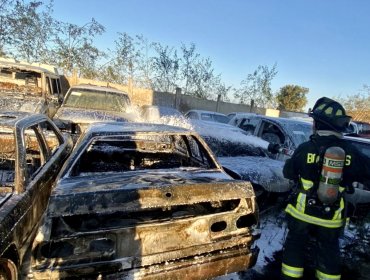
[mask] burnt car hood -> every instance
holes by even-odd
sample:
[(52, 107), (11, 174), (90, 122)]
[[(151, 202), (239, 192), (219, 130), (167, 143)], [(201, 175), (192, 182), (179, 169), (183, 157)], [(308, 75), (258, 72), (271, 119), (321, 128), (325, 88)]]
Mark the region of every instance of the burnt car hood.
[(288, 179), (284, 178), (282, 171), (283, 170), (284, 162), (265, 157), (242, 156), (240, 157), (218, 157), (218, 161), (219, 161), (221, 165), (235, 172), (240, 175), (243, 180), (249, 181), (253, 184), (257, 184), (263, 187), (266, 191), (271, 192), (286, 192), (290, 190), (291, 186)]
[(133, 116), (129, 113), (109, 111), (102, 111), (96, 110), (84, 109), (65, 107), (61, 107), (57, 112), (54, 118), (64, 122), (83, 123), (90, 123), (106, 121), (125, 121), (132, 120)]
[(40, 112), (42, 107), (45, 102), (44, 98), (40, 96), (40, 97), (29, 95), (28, 95), (21, 93), (2, 93), (4, 92), (0, 93), (0, 109), (3, 111), (22, 111), (27, 112), (36, 113)]
[(254, 196), (253, 190), (249, 183), (242, 181), (236, 181), (232, 179), (227, 175), (217, 170), (214, 171), (194, 169), (193, 167), (193, 171), (185, 170), (168, 170), (162, 171), (158, 170), (150, 172), (126, 172), (129, 174), (104, 174), (63, 179), (58, 182), (58, 186), (53, 191), (49, 202), (48, 213), (49, 216), (73, 215), (80, 214), (111, 212), (119, 210), (126, 211), (133, 211), (140, 209), (159, 207), (167, 207), (184, 204), (232, 199), (239, 199), (242, 197), (250, 197)]

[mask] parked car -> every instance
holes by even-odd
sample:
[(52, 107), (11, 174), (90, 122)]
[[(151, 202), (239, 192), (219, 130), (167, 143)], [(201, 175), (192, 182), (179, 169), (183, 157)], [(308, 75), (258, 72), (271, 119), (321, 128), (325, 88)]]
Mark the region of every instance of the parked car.
[(227, 124), (230, 120), (225, 114), (220, 113), (211, 111), (199, 110), (189, 110), (189, 111), (185, 113), (185, 117), (189, 118), (187, 119), (192, 119), (199, 120), (216, 122), (225, 123)]
[(235, 180), (225, 173), (204, 141), (194, 132), (178, 127), (154, 124), (111, 122), (93, 125), (80, 137), (72, 154), (64, 165), (51, 196), (49, 204), (33, 246), (33, 259), (30, 274), (36, 279), (83, 278), (128, 279), (179, 279), (186, 275), (186, 279), (206, 279), (248, 268), (254, 265), (259, 249), (253, 245), (258, 235), (258, 212), (252, 187), (249, 182)]
[(174, 108), (165, 106), (149, 105), (142, 105), (141, 108), (141, 117), (143, 122), (155, 123), (172, 125), (186, 128), (190, 128), (190, 124), (189, 121), (181, 112)]
[(359, 133), (359, 129), (357, 123), (351, 121), (349, 124), (348, 129), (346, 132), (346, 133), (351, 134), (357, 134)]
[(44, 115), (19, 112), (8, 113), (0, 111), (0, 279), (18, 279), (18, 273), (24, 261), (24, 257), (36, 233), (42, 215), (46, 208), (53, 183), (64, 161), (72, 149), (72, 141), (70, 137), (61, 133), (49, 118)]
[(240, 112), (232, 112), (228, 114), (227, 115), (227, 116), (229, 119), (230, 120), (236, 116), (237, 115), (245, 115), (243, 116), (248, 115), (257, 115), (256, 113), (252, 113)]
[(124, 92), (111, 87), (105, 87), (85, 84), (73, 86), (68, 90), (61, 106), (58, 110), (53, 119), (56, 124), (62, 129), (70, 132), (75, 135), (79, 135), (92, 123), (106, 121), (122, 121), (133, 120), (137, 117), (130, 110), (130, 100), (128, 94)]
[[(370, 181), (366, 181), (361, 183), (356, 186), (354, 194), (347, 195), (347, 201), (351, 204), (350, 212), (352, 212), (352, 215), (360, 215), (364, 213), (368, 213), (370, 206)], [(363, 138), (359, 137), (344, 136), (345, 140), (350, 142), (370, 160), (370, 139)]]
[(50, 65), (34, 63), (19, 62), (11, 59), (0, 57), (0, 110), (11, 111), (20, 111), (45, 114), (51, 117), (53, 116), (60, 105), (63, 98), (63, 92), (61, 84), (60, 77), (56, 68)]
[(292, 186), (288, 180), (284, 178), (282, 171), (285, 162), (271, 158), (267, 151), (268, 142), (252, 135), (248, 135), (241, 129), (237, 127), (225, 124), (192, 120), (193, 129), (199, 133), (206, 142), (217, 157), (224, 170), (236, 179), (243, 179), (251, 182), (256, 194), (260, 208), (267, 205), (269, 198), (274, 199), (278, 197), (282, 197), (289, 192)]
[(294, 119), (269, 117), (261, 115), (247, 114), (237, 114), (234, 118), (230, 120), (229, 124), (239, 127), (249, 134), (259, 137), (271, 143), (276, 143), (282, 145), (287, 154), (279, 153), (276, 158), (280, 160), (286, 160), (293, 151), (302, 143), (309, 140), (309, 137), (312, 133), (312, 123)]
[(357, 122), (355, 122), (358, 128), (358, 135), (361, 137), (366, 138), (370, 138), (370, 124), (365, 122), (355, 121)]

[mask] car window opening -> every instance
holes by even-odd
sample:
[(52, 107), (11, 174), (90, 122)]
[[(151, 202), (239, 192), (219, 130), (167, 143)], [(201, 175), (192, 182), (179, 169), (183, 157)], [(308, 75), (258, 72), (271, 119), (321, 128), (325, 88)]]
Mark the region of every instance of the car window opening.
[(0, 193), (13, 191), (15, 176), (15, 160), (16, 156), (15, 143), (14, 135), (9, 133), (2, 133), (0, 139), (1, 140), (0, 145)]
[(172, 139), (167, 135), (160, 135), (142, 137), (134, 136), (134, 138), (108, 139), (102, 139), (93, 141), (87, 149), (83, 153), (80, 159), (71, 172), (71, 176), (84, 176), (90, 173), (121, 172), (125, 172), (150, 169), (165, 169), (185, 167), (194, 167), (213, 168), (210, 163), (211, 162), (203, 150), (199, 148), (198, 143), (190, 137), (188, 139), (184, 136), (177, 139)]

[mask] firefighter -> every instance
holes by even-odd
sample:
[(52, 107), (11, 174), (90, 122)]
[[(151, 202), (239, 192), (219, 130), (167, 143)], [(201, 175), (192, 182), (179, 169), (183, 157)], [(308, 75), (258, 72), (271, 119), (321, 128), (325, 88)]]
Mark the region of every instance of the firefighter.
[(318, 99), (309, 116), (313, 118), (313, 133), (308, 141), (300, 145), (294, 152), (291, 158), (286, 161), (283, 170), (284, 177), (297, 182), (297, 186), (285, 210), (287, 214), (288, 233), (285, 241), (282, 265), (282, 279), (298, 279), (303, 277), (304, 271), (304, 260), (307, 240), (315, 238), (316, 278), (321, 279), (335, 280), (341, 278), (340, 262), (339, 238), (346, 221), (346, 205), (344, 199), (344, 192), (353, 193), (353, 183), (368, 180), (370, 175), (370, 162), (353, 146), (341, 137), (349, 125), (351, 117), (347, 115), (342, 105), (331, 99), (325, 97)]

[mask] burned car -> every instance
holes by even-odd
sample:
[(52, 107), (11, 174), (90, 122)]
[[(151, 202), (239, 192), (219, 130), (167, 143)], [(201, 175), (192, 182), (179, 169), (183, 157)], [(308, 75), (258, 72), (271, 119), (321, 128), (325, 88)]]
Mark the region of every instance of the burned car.
[(53, 116), (60, 105), (63, 98), (63, 92), (61, 84), (60, 77), (56, 68), (50, 65), (33, 63), (19, 62), (12, 59), (0, 58), (0, 110), (13, 111), (20, 111), (45, 114), (51, 117)]
[(51, 196), (47, 211), (33, 245), (31, 276), (37, 279), (55, 279), (73, 277), (78, 278), (131, 279), (178, 279), (186, 274), (186, 279), (206, 279), (245, 269), (254, 265), (259, 250), (254, 245), (254, 240), (259, 236), (258, 215), (254, 192), (249, 182), (234, 180), (224, 172), (203, 140), (194, 132), (182, 128), (156, 124), (110, 122), (91, 125), (79, 139), (72, 154), (64, 165)]
[(258, 137), (246, 134), (242, 129), (230, 125), (212, 122), (206, 122), (198, 120), (191, 120), (192, 128), (199, 133), (217, 157), (219, 162), (228, 173), (235, 178), (239, 178), (251, 182), (255, 191), (260, 208), (265, 204), (267, 199), (274, 199), (279, 197), (283, 197), (288, 194), (292, 186), (290, 182), (282, 174), (284, 163), (285, 162), (271, 158), (267, 150), (268, 142)]
[(13, 113), (0, 112), (0, 279), (18, 279), (18, 273), (23, 263), (25, 255), (36, 233), (42, 215), (46, 208), (53, 182), (64, 161), (72, 149), (72, 142), (70, 137), (60, 133), (51, 120), (44, 115), (17, 112)]
[(135, 120), (135, 114), (130, 112), (130, 100), (128, 94), (124, 92), (111, 87), (98, 86), (87, 84), (82, 84), (70, 87), (65, 97), (61, 106), (58, 110), (53, 119), (54, 121), (60, 129), (70, 132), (74, 135), (79, 135), (92, 123), (98, 122)]

